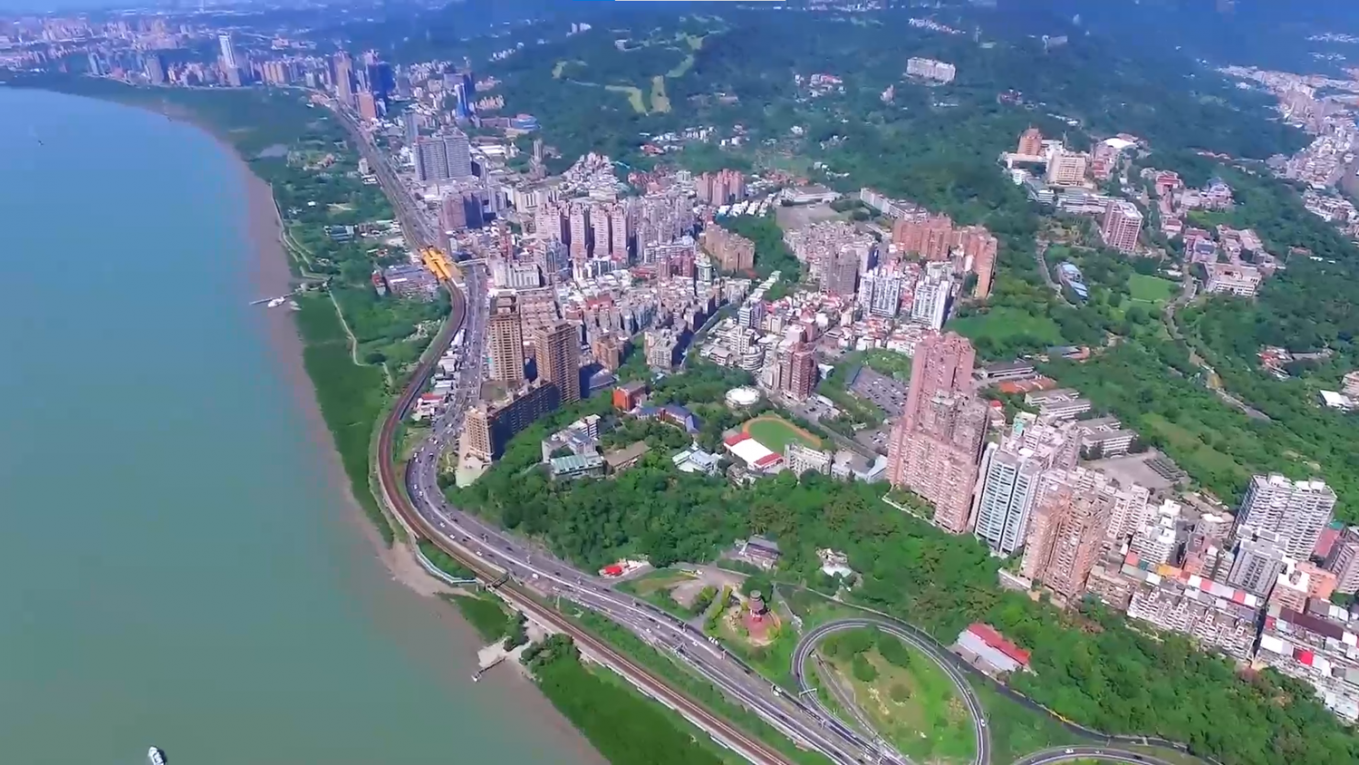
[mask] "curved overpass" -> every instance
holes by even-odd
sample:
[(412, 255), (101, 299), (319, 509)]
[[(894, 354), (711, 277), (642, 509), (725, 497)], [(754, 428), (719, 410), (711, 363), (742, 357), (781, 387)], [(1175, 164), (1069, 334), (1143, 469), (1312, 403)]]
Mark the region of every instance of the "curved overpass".
[(1056, 747), (1029, 754), (1016, 761), (1013, 765), (1055, 765), (1059, 763), (1080, 762), (1099, 762), (1130, 763), (1134, 765), (1176, 765), (1170, 761), (1150, 755), (1117, 748), (1085, 745), (1061, 748)]
[(948, 659), (940, 655), (941, 651), (936, 644), (918, 635), (914, 630), (899, 623), (876, 617), (855, 617), (826, 623), (815, 628), (802, 637), (794, 650), (792, 672), (809, 704), (816, 706), (826, 717), (833, 717), (832, 712), (823, 706), (813, 691), (814, 687), (807, 678), (805, 668), (816, 647), (821, 641), (835, 633), (859, 629), (875, 628), (894, 636), (923, 653), (945, 672), (966, 705), (973, 724), (976, 747), (975, 764), (984, 765), (990, 764), (990, 741), (986, 725), (985, 711), (979, 699), (965, 677)]
[[(966, 675), (959, 667), (956, 658), (929, 636), (907, 623), (876, 616), (865, 616), (840, 619), (820, 625), (803, 636), (793, 651), (792, 672), (807, 703), (827, 718), (835, 719), (833, 713), (820, 702), (807, 675), (806, 664), (821, 641), (836, 633), (858, 629), (878, 629), (896, 637), (924, 654), (947, 675), (966, 706), (973, 721), (976, 749), (975, 765), (991, 765), (990, 741), (984, 708)], [(1104, 745), (1084, 744), (1044, 749), (1021, 757), (1012, 765), (1056, 765), (1063, 763), (1098, 761), (1139, 765), (1177, 765), (1162, 758), (1123, 748), (1116, 744)], [(893, 751), (889, 754), (907, 762), (905, 757)]]

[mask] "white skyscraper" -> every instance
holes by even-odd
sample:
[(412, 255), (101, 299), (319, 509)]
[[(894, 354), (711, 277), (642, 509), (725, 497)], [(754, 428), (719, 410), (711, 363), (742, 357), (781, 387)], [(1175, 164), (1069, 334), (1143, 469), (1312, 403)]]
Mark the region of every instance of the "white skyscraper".
[(898, 314), (900, 306), (901, 296), (904, 286), (904, 276), (898, 272), (876, 268), (864, 274), (861, 280), (859, 299), (860, 304), (872, 315), (891, 318)]
[(974, 503), (975, 528), (973, 533), (997, 554), (1007, 557), (1024, 544), (1030, 517), (1038, 497), (1037, 490), (1043, 472), (1055, 468), (1075, 467), (1079, 445), (1059, 428), (1035, 422), (1033, 415), (1017, 415), (1012, 431), (998, 444), (988, 445), (982, 461), (981, 486)]
[(983, 487), (977, 498), (975, 535), (999, 555), (1008, 556), (1022, 545), (1032, 509), (1037, 496), (1037, 487), (1044, 467), (1031, 450), (1022, 450), (1016, 453), (999, 449), (995, 444), (990, 444), (983, 458)]
[(224, 67), (230, 70), (239, 69), (239, 65), (238, 56), (234, 44), (232, 36), (229, 32), (219, 34), (219, 44), (222, 63)]
[(1336, 500), (1336, 494), (1321, 480), (1294, 481), (1277, 474), (1254, 476), (1237, 515), (1236, 539), (1242, 539), (1265, 532), (1277, 533), (1281, 537), (1283, 550), (1289, 558), (1296, 560), (1309, 560), (1322, 531), (1331, 520)]
[(916, 286), (913, 299), (911, 319), (937, 330), (941, 329), (947, 316), (947, 311), (952, 289), (952, 277), (948, 270), (950, 263), (930, 263), (927, 272)]

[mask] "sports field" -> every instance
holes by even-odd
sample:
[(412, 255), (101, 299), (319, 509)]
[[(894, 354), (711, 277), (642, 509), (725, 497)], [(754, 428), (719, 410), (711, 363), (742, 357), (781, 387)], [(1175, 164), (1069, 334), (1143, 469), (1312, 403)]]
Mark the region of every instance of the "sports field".
[(1139, 274), (1135, 274), (1129, 277), (1129, 284), (1132, 300), (1160, 304), (1170, 300), (1174, 295), (1179, 285), (1167, 279)]
[(762, 415), (746, 422), (742, 427), (742, 431), (771, 451), (783, 454), (788, 443), (796, 441), (813, 448), (820, 448), (821, 440), (807, 431), (779, 417), (770, 415)]

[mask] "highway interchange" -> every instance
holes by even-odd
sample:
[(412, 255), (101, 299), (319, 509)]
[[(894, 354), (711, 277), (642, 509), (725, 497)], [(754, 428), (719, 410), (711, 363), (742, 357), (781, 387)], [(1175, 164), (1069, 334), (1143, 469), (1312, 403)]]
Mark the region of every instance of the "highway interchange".
[[(463, 285), (448, 284), (454, 310), (383, 427), (378, 454), (382, 490), (401, 521), (480, 573), (503, 572), (511, 579), (503, 593), (537, 620), (571, 635), (586, 649), (628, 669), (645, 692), (682, 711), (752, 762), (791, 763), (785, 755), (734, 727), (539, 603), (538, 599), (563, 598), (605, 616), (653, 646), (669, 652), (735, 702), (752, 711), (784, 735), (838, 763), (912, 763), (876, 736), (866, 737), (823, 708), (812, 693), (793, 695), (780, 689), (692, 625), (614, 588), (611, 582), (577, 568), (484, 521), (449, 505), (437, 483), (439, 457), (457, 442), (465, 412), (477, 402), (480, 391), (488, 289), (481, 265), (468, 267)], [(448, 348), (458, 329), (464, 330), (461, 376), (450, 401), (408, 463), (399, 486), (394, 486), (393, 433), (416, 395), (423, 391), (437, 358)], [(809, 687), (802, 672), (818, 641), (835, 631), (875, 626), (898, 636), (931, 657), (954, 681), (972, 714), (978, 743), (975, 765), (990, 765), (990, 750), (984, 710), (964, 677), (935, 644), (906, 625), (881, 619), (864, 618), (823, 624), (801, 639), (795, 656), (794, 674), (805, 691)], [(440, 245), (433, 223), (384, 156), (363, 135), (350, 114), (337, 109), (392, 202), (412, 246)], [(1098, 747), (1076, 747), (1032, 753), (1015, 765), (1047, 765), (1080, 759), (1172, 765), (1134, 752)]]

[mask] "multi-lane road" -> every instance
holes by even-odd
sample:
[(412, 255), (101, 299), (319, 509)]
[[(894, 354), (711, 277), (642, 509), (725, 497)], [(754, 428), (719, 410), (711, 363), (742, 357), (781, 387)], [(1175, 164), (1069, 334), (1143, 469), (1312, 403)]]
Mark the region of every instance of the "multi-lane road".
[(1145, 765), (1176, 765), (1170, 761), (1150, 755), (1146, 755), (1126, 750), (1097, 746), (1081, 745), (1071, 747), (1047, 749), (1027, 755), (1014, 763), (1014, 765), (1055, 765), (1059, 763), (1086, 762), (1096, 762), (1131, 763)]
[[(649, 694), (681, 712), (726, 745), (754, 762), (784, 765), (791, 762), (784, 754), (726, 722), (541, 602), (551, 598), (566, 599), (605, 616), (657, 648), (669, 652), (735, 702), (748, 709), (801, 746), (817, 750), (836, 763), (909, 763), (879, 739), (866, 737), (822, 709), (811, 694), (790, 694), (775, 686), (693, 626), (613, 588), (610, 582), (573, 566), (447, 503), (437, 483), (439, 457), (458, 440), (465, 412), (479, 400), (487, 308), (486, 277), (480, 264), (467, 268), (464, 285), (448, 284), (452, 305), (450, 316), (382, 426), (377, 457), (381, 493), (402, 522), (490, 581), (509, 575), (501, 594), (537, 621), (572, 636), (584, 650), (625, 675)], [(393, 452), (396, 429), (429, 379), (436, 362), (460, 329), (464, 331), (460, 382), (442, 413), (399, 477)], [(350, 114), (337, 110), (390, 198), (409, 244), (418, 247), (440, 245), (431, 219), (379, 150), (366, 140)], [(984, 711), (967, 683), (946, 660), (936, 656), (938, 648), (895, 624), (866, 619), (914, 644), (950, 672), (968, 704), (978, 735), (977, 765), (990, 765), (990, 756)], [(840, 622), (821, 626), (802, 640), (794, 671), (801, 681), (806, 658), (818, 640), (836, 630), (861, 627)], [(1019, 765), (1044, 765), (1078, 758), (1064, 749), (1032, 754)], [(1083, 757), (1118, 761), (1119, 753), (1109, 749), (1080, 748)], [(1130, 755), (1121, 761), (1168, 765), (1146, 757)]]
[[(783, 694), (691, 627), (635, 599), (615, 593), (604, 580), (574, 568), (447, 504), (436, 482), (439, 456), (457, 440), (465, 413), (477, 400), (484, 349), (486, 296), (485, 276), (480, 266), (468, 268), (464, 286), (448, 285), (452, 300), (451, 314), (381, 429), (377, 457), (382, 494), (403, 522), (491, 581), (504, 572), (511, 578), (503, 593), (536, 620), (572, 636), (583, 649), (625, 673), (651, 695), (686, 714), (716, 738), (753, 761), (780, 765), (791, 762), (781, 752), (737, 729), (536, 600), (542, 597), (563, 597), (606, 616), (653, 645), (676, 654), (735, 701), (752, 710), (785, 735), (807, 747), (822, 751), (839, 763), (862, 762), (867, 751), (854, 733), (848, 742), (834, 734), (835, 724), (816, 719), (809, 709)], [(396, 477), (393, 449), (395, 429), (426, 384), (435, 362), (461, 328), (464, 332), (461, 381), (443, 414), (435, 421), (429, 437), (415, 452), (403, 476)], [(422, 210), (381, 152), (365, 139), (351, 115), (339, 113), (392, 202), (408, 242), (416, 247), (438, 245), (428, 214)]]
[[(804, 635), (794, 650), (791, 669), (805, 697), (828, 717), (833, 713), (821, 706), (816, 696), (814, 685), (807, 676), (806, 667), (816, 648), (824, 639), (838, 632), (865, 629), (876, 629), (895, 636), (927, 656), (943, 670), (955, 687), (955, 691), (964, 702), (972, 720), (976, 742), (976, 755), (973, 762), (979, 765), (987, 765), (990, 761), (990, 740), (986, 724), (985, 709), (968, 681), (934, 642), (917, 634), (915, 630), (896, 622), (876, 617), (860, 617), (833, 621), (820, 625)], [(895, 754), (884, 741), (880, 746)]]

